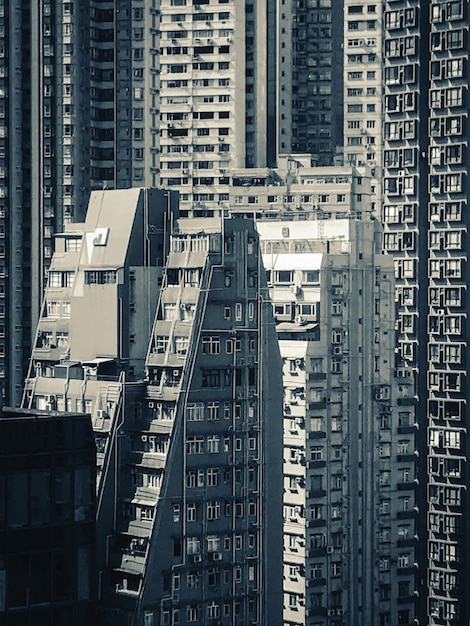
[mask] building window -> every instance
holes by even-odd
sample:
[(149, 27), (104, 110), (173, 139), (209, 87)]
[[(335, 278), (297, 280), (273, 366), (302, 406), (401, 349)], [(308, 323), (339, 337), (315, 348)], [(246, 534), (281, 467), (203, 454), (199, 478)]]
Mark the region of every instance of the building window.
[(61, 331), (63, 332), (57, 332), (56, 335), (56, 344), (58, 348), (65, 349), (68, 347), (69, 343), (69, 337), (68, 332)]
[(219, 402), (210, 402), (208, 403), (207, 404), (207, 419), (210, 420), (218, 420), (219, 418), (220, 410), (220, 406)]
[(381, 557), (379, 560), (379, 570), (382, 571), (389, 571), (390, 569), (390, 561), (389, 557)]
[(219, 501), (211, 501), (207, 502), (207, 519), (210, 520), (215, 520), (220, 518), (220, 512), (221, 508), (220, 503)]
[(114, 270), (105, 270), (103, 271), (85, 271), (85, 284), (116, 284), (117, 280), (117, 272)]
[(188, 522), (192, 522), (197, 520), (197, 507), (196, 503), (188, 503), (187, 506), (187, 520)]
[(200, 608), (197, 604), (193, 604), (187, 607), (187, 622), (199, 622), (199, 618)]
[(60, 315), (60, 302), (54, 301), (47, 301), (46, 304), (46, 309), (47, 317), (59, 317)]
[(204, 437), (200, 436), (189, 436), (186, 441), (186, 454), (204, 454)]
[(71, 287), (73, 282), (74, 272), (68, 271), (59, 272), (61, 271), (49, 271), (49, 287), (62, 287), (64, 288)]
[(217, 486), (219, 483), (220, 470), (217, 468), (208, 468), (207, 471), (207, 486), (209, 487), (213, 486)]
[(212, 370), (202, 370), (202, 387), (220, 387), (221, 381), (221, 374), (220, 370), (214, 369)]
[(321, 447), (312, 447), (311, 450), (311, 460), (313, 461), (317, 461), (322, 460), (323, 456), (323, 448)]
[(219, 552), (220, 550), (220, 539), (221, 538), (216, 535), (208, 535), (206, 540), (207, 542), (207, 552), (211, 553), (214, 552)]
[(220, 354), (220, 338), (215, 336), (208, 337), (202, 337), (202, 350), (203, 354)]
[(209, 435), (207, 439), (207, 449), (208, 453), (218, 453), (219, 451), (219, 447), (220, 441), (218, 436), (216, 435)]
[(199, 573), (196, 571), (189, 571), (187, 575), (187, 585), (188, 589), (193, 589), (199, 587), (199, 579), (200, 581)]
[(335, 562), (331, 563), (331, 576), (333, 577), (337, 577), (341, 575), (341, 563), (339, 562)]
[(204, 421), (204, 403), (188, 403), (186, 409), (186, 421)]

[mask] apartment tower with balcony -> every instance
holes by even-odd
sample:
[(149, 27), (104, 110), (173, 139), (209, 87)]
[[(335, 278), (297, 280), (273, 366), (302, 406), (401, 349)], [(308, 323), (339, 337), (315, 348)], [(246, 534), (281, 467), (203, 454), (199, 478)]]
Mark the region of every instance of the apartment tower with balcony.
[[(175, 222), (146, 362), (147, 383), (139, 418), (124, 425), (126, 436), (123, 443), (120, 486), (117, 546), (121, 546), (121, 556), (110, 573), (115, 611), (111, 623), (130, 607), (136, 607), (137, 623), (166, 623), (275, 624), (282, 620), (282, 391), (280, 355), (256, 232), (250, 220), (209, 218), (190, 218)], [(155, 484), (146, 486), (146, 475), (156, 473)], [(128, 551), (138, 543), (141, 553), (132, 558)]]
[(344, 13), (344, 76), (343, 80), (344, 96), (344, 116), (343, 120), (344, 136), (343, 158), (345, 164), (368, 165), (371, 171), (371, 208), (376, 216), (380, 218), (382, 190), (382, 70), (383, 63), (382, 50), (382, 3), (359, 3), (352, 0), (345, 0)]
[(274, 64), (272, 60), (273, 50), (274, 16), (272, 3), (247, 3), (236, 0), (220, 3), (199, 2), (191, 3), (163, 0), (161, 4), (160, 43), (160, 178), (162, 186), (169, 187), (177, 186), (180, 191), (182, 215), (190, 211), (195, 216), (216, 213), (228, 208), (229, 187), (231, 170), (235, 167), (265, 166), (274, 159), (274, 115), (273, 102), (268, 99)]
[(157, 186), (158, 69), (157, 65), (159, 16), (156, 1), (147, 0), (133, 4), (127, 1), (81, 2), (50, 0), (33, 5), (17, 1), (9, 2), (0, 1), (0, 27), (2, 34), (0, 57), (0, 375), (4, 400), (14, 406), (19, 400), (53, 249), (53, 234), (62, 231), (67, 222), (84, 220), (90, 189), (125, 188), (135, 185)]
[(171, 193), (157, 190), (134, 189), (93, 192), (85, 223), (70, 225), (57, 239), (23, 399), (24, 408), (90, 413), (97, 447), (97, 560), (102, 623), (139, 625), (202, 622), (277, 624), (282, 612), (282, 404), (281, 363), (257, 237), (251, 220), (215, 218), (179, 219)]
[[(167, 234), (171, 215), (176, 215), (175, 196), (158, 190), (129, 189), (92, 192), (85, 222), (67, 225), (64, 233), (56, 235), (55, 252), (52, 260), (21, 405), (30, 411), (90, 414), (96, 448), (96, 566), (98, 573), (106, 570), (108, 543), (116, 524), (117, 473), (116, 469), (119, 433), (126, 415), (133, 414), (144, 389), (143, 376), (148, 339), (152, 326), (163, 269), (163, 259), (168, 249)], [(92, 581), (97, 595), (98, 577)]]
[(284, 412), (284, 624), (334, 626), (359, 623), (389, 624), (412, 623), (415, 615), (416, 469), (414, 410), (406, 368), (395, 371), (395, 316), (393, 262), (380, 252), (380, 224), (371, 214), (371, 181), (364, 168), (346, 167), (310, 167), (310, 157), (291, 157), (285, 169), (238, 172), (234, 177), (232, 212), (256, 219), (283, 362)]
[(463, 587), (468, 574), (465, 543), (468, 502), (465, 494), (469, 479), (466, 455), (466, 399), (468, 392), (466, 349), (467, 286), (466, 201), (468, 190), (466, 155), (468, 141), (467, 108), (468, 74), (467, 69), (469, 16), (467, 3), (458, 1), (414, 2), (388, 2), (384, 6), (385, 79), (384, 172), (384, 250), (394, 256), (399, 306), (398, 321), (400, 363), (407, 363), (415, 371), (416, 419), (419, 424), (418, 448), (420, 453), (418, 503), (420, 511), (418, 528), (419, 542), (417, 587), (419, 624), (465, 624), (469, 611)]
[(312, 2), (300, 2), (290, 0), (286, 3), (277, 3), (277, 57), (276, 61), (277, 155), (311, 153), (316, 164), (322, 166), (332, 165), (338, 148), (343, 145), (343, 1), (319, 0)]

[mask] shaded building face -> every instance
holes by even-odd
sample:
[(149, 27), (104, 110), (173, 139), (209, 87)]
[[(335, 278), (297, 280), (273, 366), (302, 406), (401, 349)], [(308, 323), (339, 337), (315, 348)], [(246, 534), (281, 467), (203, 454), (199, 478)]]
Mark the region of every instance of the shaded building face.
[(77, 625), (87, 623), (93, 624), (96, 583), (94, 565), (95, 537), (95, 487), (96, 457), (94, 440), (88, 415), (48, 415), (35, 412), (18, 410), (7, 414), (0, 419), (0, 575), (0, 615), (5, 625), (67, 623)]

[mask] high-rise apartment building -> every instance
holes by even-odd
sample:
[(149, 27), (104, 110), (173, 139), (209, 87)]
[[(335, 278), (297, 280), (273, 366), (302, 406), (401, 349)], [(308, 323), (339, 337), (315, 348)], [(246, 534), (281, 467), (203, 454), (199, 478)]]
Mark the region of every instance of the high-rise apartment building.
[(181, 192), (181, 214), (205, 215), (228, 208), (230, 173), (233, 168), (249, 166), (265, 166), (274, 159), (274, 108), (267, 98), (269, 94), (268, 82), (271, 78), (274, 66), (270, 59), (274, 51), (273, 13), (269, 3), (247, 3), (238, 1), (185, 3), (164, 0), (161, 4), (160, 40), (160, 180), (163, 187), (177, 187)]
[(321, 166), (343, 163), (357, 165), (368, 164), (375, 179), (372, 186), (372, 207), (379, 215), (381, 203), (382, 121), (382, 3), (370, 2), (318, 0), (314, 2), (291, 2), (288, 7), (280, 5), (277, 17), (278, 52), (277, 63), (277, 155), (310, 153), (314, 164)]
[(382, 4), (378, 2), (362, 3), (352, 0), (344, 0), (344, 74), (342, 78), (344, 91), (344, 162), (354, 164), (367, 163), (373, 169), (381, 166), (382, 149), (381, 145), (382, 107), (381, 75), (382, 71)]
[(416, 471), (415, 434), (413, 397), (409, 398), (410, 379), (403, 368), (398, 378), (395, 368), (395, 317), (393, 261), (380, 253), (380, 224), (371, 214), (371, 181), (364, 168), (344, 167), (310, 168), (310, 157), (290, 157), (291, 168), (237, 172), (234, 176), (232, 212), (256, 219), (272, 302), (283, 364), (284, 411), (284, 625), (337, 626), (344, 624), (410, 624), (415, 618), (414, 584), (417, 513), (415, 507)]
[(134, 6), (129, 2), (62, 2), (49, 0), (36, 5), (0, 2), (0, 23), (3, 41), (0, 59), (0, 204), (0, 341), (0, 375), (4, 381), (3, 394), (12, 405), (18, 402), (48, 268), (53, 251), (52, 238), (55, 232), (62, 232), (64, 223), (83, 220), (90, 189), (157, 185), (157, 114), (158, 72), (157, 64), (159, 16), (156, 3), (146, 1)]
[[(102, 499), (111, 491), (104, 492), (111, 457), (124, 400), (130, 400), (144, 374), (145, 357), (162, 275), (163, 260), (167, 250), (167, 235), (171, 215), (176, 214), (175, 195), (157, 190), (132, 189), (115, 191), (95, 192), (91, 196), (85, 223), (68, 224), (64, 233), (56, 235), (55, 253), (52, 260), (23, 395), (23, 406), (34, 409), (84, 412), (92, 414), (97, 446), (97, 464), (98, 520), (102, 512)], [(112, 505), (112, 491), (107, 506)]]
[(60, 1), (47, 0), (38, 6), (0, 0), (0, 22), (3, 45), (0, 52), (0, 374), (7, 403), (18, 403), (52, 252), (52, 238), (67, 222), (83, 220), (90, 190), (106, 188), (157, 187), (160, 181), (181, 191), (181, 210), (202, 215), (226, 208), (231, 168), (273, 163), (275, 156), (275, 3), (247, 3), (237, 0), (216, 3), (157, 0)]
[(380, 217), (382, 190), (382, 73), (383, 69), (382, 44), (382, 3), (359, 3), (354, 0), (344, 0), (344, 74), (343, 78), (344, 100), (343, 117), (344, 139), (343, 155), (344, 163), (360, 165), (367, 164), (370, 168), (372, 176), (371, 187), (371, 208), (376, 217)]
[(69, 225), (57, 240), (24, 395), (24, 404), (36, 409), (90, 412), (98, 451), (97, 554), (103, 623), (141, 626), (219, 621), (223, 624), (279, 624), (282, 612), (282, 391), (280, 355), (256, 232), (250, 220), (213, 218), (178, 219), (169, 195), (157, 190), (133, 189), (93, 192), (85, 224)]
[(304, 1), (289, 0), (277, 6), (277, 55), (276, 64), (277, 72), (276, 89), (277, 111), (277, 154), (311, 153), (315, 164), (322, 166), (332, 165), (336, 152), (343, 144), (343, 1), (322, 0)]
[(418, 2), (410, 1), (384, 3), (384, 116), (384, 249), (394, 256), (399, 306), (398, 319), (400, 362), (413, 367), (415, 374), (416, 418), (420, 425), (418, 444), (420, 456), (418, 502), (419, 508), (417, 594), (419, 624), (466, 624), (469, 611), (464, 589), (467, 576), (465, 538), (467, 534), (468, 503), (465, 494), (469, 479), (465, 428), (468, 367), (464, 355), (467, 343), (467, 249), (465, 241), (466, 220), (465, 213), (468, 190), (466, 152), (468, 136), (466, 94), (468, 87), (468, 3), (457, 1)]

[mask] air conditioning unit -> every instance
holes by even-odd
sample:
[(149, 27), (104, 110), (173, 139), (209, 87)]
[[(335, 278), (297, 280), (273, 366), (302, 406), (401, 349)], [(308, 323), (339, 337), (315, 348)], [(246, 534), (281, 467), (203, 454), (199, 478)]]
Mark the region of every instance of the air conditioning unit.
[(295, 358), (295, 363), (297, 367), (301, 367), (303, 364), (303, 359), (301, 358), (297, 358), (296, 360)]
[(174, 369), (173, 372), (173, 378), (179, 378), (181, 374), (181, 371), (178, 369)]
[(97, 411), (97, 418), (101, 418), (100, 419), (107, 417), (107, 414), (105, 410), (99, 409)]
[(337, 609), (336, 612), (337, 615), (344, 615), (345, 612), (344, 609)]
[(330, 616), (334, 616), (336, 614), (335, 609), (328, 609), (327, 613), (329, 617)]
[(306, 323), (308, 321), (303, 316), (297, 315), (299, 316), (295, 316), (295, 322), (300, 325), (302, 325)]
[(332, 546), (327, 546), (326, 551), (328, 554), (332, 554), (334, 551), (334, 547)]
[(214, 561), (218, 561), (222, 560), (222, 554), (217, 552), (213, 553), (212, 557)]
[(148, 407), (152, 409), (155, 408), (155, 402), (153, 401), (149, 401), (148, 403)]
[(202, 556), (200, 555), (194, 555), (193, 557), (193, 561), (194, 563), (198, 563), (202, 562)]
[(144, 443), (146, 443), (148, 440), (148, 436), (146, 435), (142, 435), (141, 437), (141, 441)]

